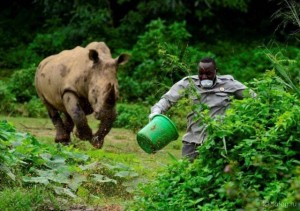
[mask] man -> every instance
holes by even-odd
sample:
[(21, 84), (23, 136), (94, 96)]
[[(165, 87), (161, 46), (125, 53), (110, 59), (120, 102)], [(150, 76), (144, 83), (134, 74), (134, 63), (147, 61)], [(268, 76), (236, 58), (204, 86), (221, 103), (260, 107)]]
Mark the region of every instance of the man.
[[(188, 90), (192, 93), (191, 97), (195, 105), (205, 104), (209, 108), (211, 117), (213, 118), (217, 115), (223, 115), (230, 104), (230, 96), (233, 96), (238, 99), (243, 99), (243, 90), (247, 88), (241, 83), (237, 81), (230, 75), (217, 76), (217, 69), (215, 61), (211, 58), (202, 58), (198, 65), (198, 75), (189, 76), (184, 78), (178, 82), (174, 84), (168, 92), (162, 96), (160, 100), (151, 109), (151, 113), (148, 118), (152, 119), (157, 114), (162, 114), (169, 110), (169, 108), (175, 104), (180, 98), (184, 96), (184, 92)], [(183, 137), (183, 141), (182, 156), (187, 157), (191, 162), (198, 156), (197, 147), (203, 144), (207, 136), (204, 126), (200, 124), (200, 120), (196, 118), (197, 112), (193, 110), (187, 117), (187, 129), (186, 133)]]

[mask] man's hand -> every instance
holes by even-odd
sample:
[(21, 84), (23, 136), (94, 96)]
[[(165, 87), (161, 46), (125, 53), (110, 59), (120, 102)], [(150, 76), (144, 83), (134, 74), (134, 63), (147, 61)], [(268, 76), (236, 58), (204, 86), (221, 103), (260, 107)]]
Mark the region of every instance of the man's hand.
[(152, 120), (154, 116), (159, 114), (161, 113), (155, 112), (154, 112), (150, 114), (148, 118), (149, 118), (149, 122), (150, 121)]

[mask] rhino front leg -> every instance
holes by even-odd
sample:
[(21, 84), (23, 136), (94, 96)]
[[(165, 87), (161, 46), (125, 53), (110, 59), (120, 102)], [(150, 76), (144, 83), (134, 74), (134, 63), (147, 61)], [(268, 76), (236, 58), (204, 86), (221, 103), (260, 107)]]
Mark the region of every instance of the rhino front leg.
[(54, 126), (55, 126), (56, 132), (55, 142), (57, 143), (68, 144), (70, 143), (70, 133), (67, 131), (63, 122), (58, 111), (51, 105), (45, 100), (43, 98), (43, 103), (44, 103), (48, 112), (48, 114), (51, 119)]
[(65, 108), (66, 108), (67, 112), (75, 125), (77, 130), (76, 136), (80, 139), (83, 140), (91, 140), (92, 138), (92, 131), (88, 124), (86, 116), (83, 110), (80, 105), (78, 97), (74, 93), (70, 92), (66, 92), (63, 96), (63, 100)]
[(116, 118), (116, 113), (115, 109), (111, 110), (102, 111), (100, 116), (101, 120), (101, 123), (98, 130), (94, 135), (92, 140), (91, 143), (94, 147), (99, 149), (102, 148), (104, 142), (104, 138), (110, 131)]

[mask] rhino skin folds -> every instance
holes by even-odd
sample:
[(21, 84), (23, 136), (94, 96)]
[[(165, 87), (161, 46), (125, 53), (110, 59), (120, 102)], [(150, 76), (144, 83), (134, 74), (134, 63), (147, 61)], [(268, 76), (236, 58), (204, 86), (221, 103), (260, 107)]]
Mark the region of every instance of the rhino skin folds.
[[(65, 50), (57, 54), (48, 57), (41, 61), (37, 69), (35, 77), (35, 85), (37, 93), (46, 107), (56, 130), (55, 142), (60, 143), (67, 144), (71, 143), (70, 134), (76, 126), (75, 135), (82, 140), (88, 140), (94, 147), (99, 148), (103, 147), (104, 138), (109, 132), (116, 117), (116, 103), (119, 95), (118, 88), (117, 72), (118, 66), (127, 63), (129, 56), (126, 54), (121, 54), (116, 58), (112, 58), (110, 50), (104, 42), (93, 42), (84, 47), (78, 46), (70, 50)], [(97, 131), (93, 134), (91, 129), (85, 116), (94, 113), (95, 118), (101, 122)]]

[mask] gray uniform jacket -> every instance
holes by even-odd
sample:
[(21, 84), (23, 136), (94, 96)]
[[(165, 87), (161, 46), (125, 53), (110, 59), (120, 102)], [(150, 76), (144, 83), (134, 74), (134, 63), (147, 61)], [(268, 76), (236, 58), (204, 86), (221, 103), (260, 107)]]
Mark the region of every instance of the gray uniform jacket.
[[(208, 89), (201, 88), (200, 81), (198, 75), (194, 75), (186, 77), (174, 84), (168, 92), (162, 96), (162, 97), (151, 109), (151, 113), (159, 113), (163, 114), (181, 98), (186, 95), (185, 94), (187, 90), (190, 94), (189, 95), (195, 105), (199, 105), (204, 104), (208, 106), (210, 110), (210, 116), (213, 117), (217, 115), (223, 115), (228, 107), (230, 103), (230, 96), (234, 96), (238, 98), (242, 98), (242, 91), (246, 88), (243, 84), (238, 81), (234, 80), (233, 76), (228, 75), (218, 76), (215, 83), (212, 88)], [(200, 125), (200, 120), (196, 118), (197, 113), (193, 111), (187, 115), (187, 129), (186, 133), (183, 137), (183, 141), (192, 143), (201, 144), (205, 141), (207, 135), (205, 131), (205, 127)]]

